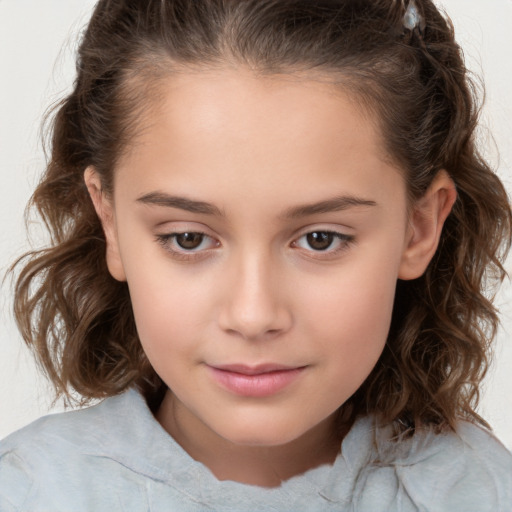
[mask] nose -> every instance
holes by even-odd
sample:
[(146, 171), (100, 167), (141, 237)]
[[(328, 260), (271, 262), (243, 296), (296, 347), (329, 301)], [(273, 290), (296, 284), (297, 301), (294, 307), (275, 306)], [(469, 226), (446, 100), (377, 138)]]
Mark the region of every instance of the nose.
[(230, 278), (224, 290), (224, 296), (219, 317), (219, 325), (221, 329), (230, 334), (249, 340), (259, 340), (272, 339), (289, 330), (293, 321), (292, 314), (285, 298), (285, 289), (282, 282), (282, 276), (270, 259), (258, 255), (254, 252), (246, 257), (242, 257), (231, 266)]

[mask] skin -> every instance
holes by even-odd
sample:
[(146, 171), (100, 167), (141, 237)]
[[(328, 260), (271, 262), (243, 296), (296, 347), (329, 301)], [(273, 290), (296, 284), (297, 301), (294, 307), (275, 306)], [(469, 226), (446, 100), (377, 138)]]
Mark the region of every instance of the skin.
[[(169, 388), (156, 419), (193, 458), (204, 463), (219, 478), (270, 487), (320, 464), (332, 463), (340, 448), (334, 420), (337, 409), (358, 389), (378, 360), (387, 338), (397, 279), (413, 279), (423, 273), (437, 247), (442, 226), (457, 196), (452, 182), (444, 171), (438, 175), (425, 196), (408, 211), (406, 188), (402, 173), (385, 153), (376, 122), (344, 94), (330, 85), (303, 76), (257, 77), (244, 69), (186, 73), (167, 79), (150, 123), (141, 131), (115, 170), (113, 198), (103, 194), (99, 177), (91, 167), (85, 172), (85, 180), (106, 234), (108, 267), (114, 278), (128, 282), (140, 340), (150, 362)], [(260, 365), (271, 363), (301, 368), (299, 376), (278, 392), (263, 397), (243, 396), (226, 389), (212, 376), (211, 367), (228, 364)], [(173, 233), (206, 233), (195, 250), (181, 249)], [(336, 232), (328, 249), (318, 250), (306, 234)], [(208, 203), (210, 211), (188, 212), (189, 203), (169, 200), (169, 196)], [(344, 197), (344, 201), (314, 209), (302, 207)]]

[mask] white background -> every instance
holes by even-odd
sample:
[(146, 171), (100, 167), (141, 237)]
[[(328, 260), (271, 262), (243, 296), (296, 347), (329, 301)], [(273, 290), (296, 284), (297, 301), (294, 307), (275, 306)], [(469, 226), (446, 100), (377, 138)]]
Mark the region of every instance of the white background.
[[(46, 107), (70, 88), (74, 75), (73, 55), (78, 35), (94, 4), (94, 0), (0, 0), (0, 272), (2, 276), (14, 258), (28, 248), (23, 217), (24, 209), (44, 164), (39, 135), (40, 122)], [(451, 16), (470, 68), (484, 77), (487, 93), (481, 136), (486, 155), (497, 168), (508, 189), (512, 191), (512, 62), (510, 54), (512, 47), (512, 0), (444, 0), (439, 2)], [(0, 438), (50, 410), (51, 394), (43, 378), (39, 376), (30, 356), (23, 345), (12, 319), (10, 283), (7, 279), (1, 286), (0, 309)], [(486, 381), (480, 412), (493, 426), (497, 434), (508, 447), (512, 448), (512, 327), (512, 286), (507, 282), (498, 297), (503, 324), (499, 335), (494, 365)], [(37, 245), (37, 235), (33, 243)]]

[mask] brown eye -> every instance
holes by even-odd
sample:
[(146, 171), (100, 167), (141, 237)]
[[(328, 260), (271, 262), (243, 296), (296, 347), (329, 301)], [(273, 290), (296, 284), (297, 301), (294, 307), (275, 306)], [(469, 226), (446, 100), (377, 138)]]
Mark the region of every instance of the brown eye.
[(324, 251), (330, 248), (335, 238), (335, 234), (330, 232), (311, 232), (306, 235), (307, 244), (315, 251)]
[(292, 246), (307, 252), (311, 255), (317, 255), (316, 258), (333, 258), (349, 248), (354, 241), (354, 235), (327, 230), (318, 230), (305, 233), (293, 242)]
[(191, 231), (189, 232), (181, 232), (158, 234), (155, 236), (157, 242), (175, 259), (183, 261), (195, 261), (202, 258), (208, 257), (210, 250), (218, 248), (221, 246), (220, 242), (214, 238), (204, 233)]
[(196, 249), (201, 246), (205, 236), (201, 233), (193, 232), (185, 232), (187, 233), (175, 234), (175, 240), (176, 244), (181, 248), (185, 250), (192, 250)]

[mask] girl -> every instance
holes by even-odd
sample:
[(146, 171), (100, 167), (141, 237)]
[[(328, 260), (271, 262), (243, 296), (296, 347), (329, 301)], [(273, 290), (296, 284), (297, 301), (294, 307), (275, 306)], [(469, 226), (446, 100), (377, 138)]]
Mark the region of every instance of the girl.
[(100, 0), (80, 45), (74, 91), (61, 103), (55, 117), (51, 161), (32, 199), (53, 235), (51, 246), (19, 260), (15, 312), (22, 333), (61, 396), (103, 400), (98, 406), (41, 419), (4, 440), (0, 446), (0, 507), (1, 511), (230, 510), (512, 510), (512, 458), (474, 410), (497, 324), (495, 308), (483, 294), (484, 284), (504, 278), (501, 262), (511, 241), (511, 212), (503, 186), (476, 151), (474, 137), (477, 114), (462, 58), (450, 25), (429, 0), (404, 2), (391, 0)]

